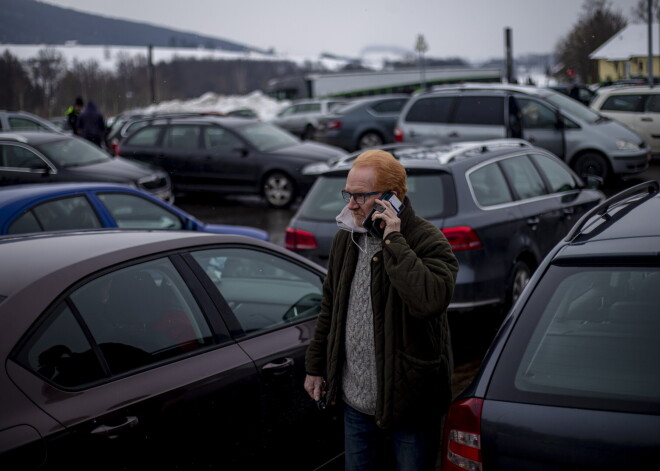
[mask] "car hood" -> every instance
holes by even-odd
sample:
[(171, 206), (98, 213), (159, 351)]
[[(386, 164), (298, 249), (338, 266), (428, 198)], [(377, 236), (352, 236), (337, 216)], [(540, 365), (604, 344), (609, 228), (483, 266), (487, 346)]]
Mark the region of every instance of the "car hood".
[(641, 143), (643, 140), (641, 136), (620, 122), (608, 118), (607, 120), (599, 124), (599, 130), (604, 134), (616, 139), (622, 139), (637, 144)]
[(343, 155), (349, 155), (346, 151), (337, 147), (315, 142), (304, 142), (298, 145), (287, 147), (270, 152), (276, 155), (284, 155), (298, 157), (308, 162), (323, 161)]
[(66, 167), (64, 170), (71, 175), (75, 175), (81, 179), (87, 178), (91, 181), (99, 181), (123, 183), (135, 182), (145, 177), (152, 176), (155, 174), (164, 174), (163, 171), (118, 157), (115, 157), (108, 161), (82, 166)]

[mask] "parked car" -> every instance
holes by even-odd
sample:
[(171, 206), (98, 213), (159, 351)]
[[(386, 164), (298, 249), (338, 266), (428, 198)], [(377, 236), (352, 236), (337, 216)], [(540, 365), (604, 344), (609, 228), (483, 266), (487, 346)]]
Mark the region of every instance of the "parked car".
[(312, 139), (318, 125), (318, 119), (322, 116), (331, 112), (337, 106), (346, 102), (346, 100), (338, 99), (303, 99), (295, 101), (290, 105), (281, 110), (270, 122), (274, 124), (304, 140)]
[(268, 233), (260, 229), (245, 226), (206, 224), (180, 209), (161, 200), (141, 190), (124, 185), (100, 183), (47, 183), (43, 184), (28, 184), (0, 187), (0, 235), (64, 230), (109, 228), (136, 229), (184, 230), (243, 235), (269, 241)]
[(622, 470), (643, 469), (660, 459), (660, 271), (658, 263), (660, 248), (660, 201), (657, 182), (653, 181), (636, 186), (610, 198), (586, 214), (547, 256), (504, 321), (471, 385), (454, 400), (445, 421), (443, 471), (472, 469), (498, 470)]
[(315, 327), (325, 273), (323, 268), (275, 245), (252, 238), (185, 231), (89, 231), (0, 238), (0, 320), (2, 369), (0, 375), (0, 469), (20, 469), (179, 470), (222, 469), (317, 469), (343, 452), (343, 424), (332, 410), (320, 411), (304, 390), (304, 356)]
[(344, 105), (335, 107), (333, 111), (319, 118), (314, 140), (343, 148), (349, 151), (375, 147), (394, 142), (394, 130), (399, 114), (409, 97), (408, 95), (398, 94), (355, 99)]
[(259, 119), (259, 116), (256, 111), (250, 108), (238, 108), (222, 114), (225, 116), (231, 116), (238, 117), (255, 119)]
[(549, 89), (505, 84), (463, 84), (437, 87), (432, 91), (413, 96), (402, 111), (397, 126), (395, 137), (397, 142), (446, 144), (456, 142), (507, 137), (521, 137), (538, 146), (548, 150), (564, 160), (581, 176), (595, 175), (605, 180), (609, 177), (641, 173), (647, 169), (650, 161), (650, 149), (639, 135), (617, 122), (601, 116), (575, 100)]
[[(587, 188), (581, 179), (553, 154), (521, 140), (494, 140), (432, 148), (392, 145), (382, 147), (394, 155), (407, 170), (409, 195), (415, 213), (439, 227), (447, 237), (459, 261), (460, 269), (450, 310), (470, 309), (485, 305), (508, 304), (517, 297), (542, 258), (569, 229), (577, 218), (604, 198), (603, 192)], [(312, 166), (307, 170), (320, 175), (286, 229), (285, 246), (320, 264), (327, 264), (332, 239), (338, 229), (335, 218), (346, 204), (341, 195), (352, 160), (360, 153), (356, 153), (330, 166)]]
[(66, 134), (66, 131), (56, 124), (33, 114), (22, 111), (14, 111), (0, 110), (0, 132), (16, 132), (33, 131), (62, 133)]
[(302, 169), (306, 164), (339, 157), (347, 153), (342, 149), (314, 142), (302, 143), (292, 135), (271, 124), (246, 118), (199, 116), (162, 119), (153, 119), (123, 140), (120, 145), (120, 154), (128, 159), (154, 164), (170, 172), (175, 189), (180, 192), (212, 192), (236, 194), (255, 194), (263, 196), (270, 206), (278, 208), (288, 208), (299, 195), (305, 196), (315, 177), (302, 174)]
[(592, 110), (624, 124), (639, 134), (650, 147), (652, 153), (660, 155), (660, 88), (645, 86), (633, 86), (629, 87), (601, 87), (591, 105)]
[(144, 190), (165, 201), (173, 202), (172, 187), (169, 176), (165, 171), (148, 165), (135, 163), (122, 158), (114, 158), (90, 142), (70, 134), (65, 134), (38, 132), (22, 132), (20, 133), (0, 133), (0, 186), (21, 183), (78, 182), (107, 182), (128, 184)]

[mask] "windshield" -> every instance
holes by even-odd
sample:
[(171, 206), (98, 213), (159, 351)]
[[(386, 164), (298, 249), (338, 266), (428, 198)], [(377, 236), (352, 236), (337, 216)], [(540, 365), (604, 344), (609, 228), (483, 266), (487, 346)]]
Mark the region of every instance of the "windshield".
[(108, 161), (112, 158), (108, 154), (95, 145), (76, 137), (72, 138), (64, 139), (48, 142), (35, 146), (39, 150), (52, 161), (61, 167), (83, 166)]
[(249, 125), (233, 129), (259, 151), (271, 151), (293, 146), (301, 143), (298, 139), (289, 133), (273, 125), (266, 123), (253, 123)]
[(601, 120), (601, 116), (590, 109), (581, 103), (571, 98), (559, 93), (550, 92), (544, 97), (550, 102), (562, 110), (588, 124), (593, 124)]

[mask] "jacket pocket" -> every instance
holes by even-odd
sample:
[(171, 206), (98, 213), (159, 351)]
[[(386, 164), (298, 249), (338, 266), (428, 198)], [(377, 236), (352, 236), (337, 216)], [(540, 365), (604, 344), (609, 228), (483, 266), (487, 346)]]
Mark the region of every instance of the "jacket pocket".
[(393, 416), (395, 423), (403, 425), (418, 425), (426, 422), (438, 420), (446, 411), (451, 399), (451, 375), (448, 359), (444, 356), (436, 360), (421, 360), (402, 351), (398, 351), (395, 360)]

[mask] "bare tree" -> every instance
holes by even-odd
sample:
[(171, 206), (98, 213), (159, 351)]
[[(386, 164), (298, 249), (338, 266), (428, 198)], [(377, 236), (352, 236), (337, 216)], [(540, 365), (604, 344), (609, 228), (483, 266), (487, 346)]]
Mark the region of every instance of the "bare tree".
[(45, 106), (41, 113), (51, 117), (53, 111), (55, 94), (60, 81), (66, 72), (66, 61), (60, 52), (52, 48), (46, 48), (40, 50), (35, 58), (27, 60), (29, 74), (30, 74), (33, 84), (42, 92)]
[(608, 0), (584, 0), (583, 11), (577, 22), (567, 36), (560, 40), (555, 51), (558, 61), (563, 64), (564, 70), (573, 69), (576, 73), (578, 79), (586, 83), (591, 83), (597, 80), (597, 63), (588, 58), (591, 53), (627, 25), (627, 21), (621, 13), (612, 10)]
[[(631, 10), (633, 22), (637, 22), (648, 23), (648, 0), (638, 0), (638, 2)], [(660, 0), (652, 0), (652, 15), (654, 19), (660, 22)]]

